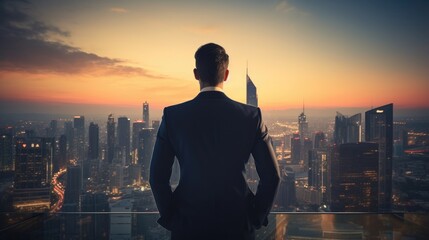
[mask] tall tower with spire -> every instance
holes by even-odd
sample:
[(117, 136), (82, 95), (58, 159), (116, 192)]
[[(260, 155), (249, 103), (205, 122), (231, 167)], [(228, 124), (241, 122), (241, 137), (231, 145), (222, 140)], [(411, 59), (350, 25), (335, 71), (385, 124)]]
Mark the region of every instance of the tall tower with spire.
[(302, 146), (304, 141), (304, 140), (307, 136), (308, 138), (308, 124), (305, 113), (305, 106), (303, 102), (303, 109), (302, 113), (298, 116), (299, 132), (301, 143)]
[(246, 102), (248, 105), (252, 105), (256, 107), (258, 107), (258, 102), (257, 91), (256, 87), (253, 82), (250, 78), (248, 74), (248, 67), (246, 67), (246, 81), (247, 85), (246, 92)]

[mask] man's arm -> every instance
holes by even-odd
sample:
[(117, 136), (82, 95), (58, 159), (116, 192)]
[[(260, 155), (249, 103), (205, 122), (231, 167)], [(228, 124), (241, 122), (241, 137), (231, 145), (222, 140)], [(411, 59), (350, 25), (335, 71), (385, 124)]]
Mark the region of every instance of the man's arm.
[(161, 217), (158, 221), (159, 224), (169, 230), (171, 230), (171, 219), (173, 212), (173, 202), (172, 198), (173, 196), (170, 184), (170, 178), (175, 155), (170, 141), (168, 137), (167, 126), (165, 111), (164, 110), (164, 115), (159, 128), (150, 166), (150, 183), (157, 206), (160, 213)]
[(252, 154), (255, 162), (256, 169), (260, 179), (255, 197), (254, 206), (255, 215), (253, 220), (256, 228), (260, 228), (263, 225), (267, 226), (267, 216), (272, 206), (277, 190), (278, 185), (280, 180), (278, 167), (275, 155), (268, 132), (268, 130), (262, 120), (260, 109), (258, 107), (259, 122), (254, 146), (252, 150)]

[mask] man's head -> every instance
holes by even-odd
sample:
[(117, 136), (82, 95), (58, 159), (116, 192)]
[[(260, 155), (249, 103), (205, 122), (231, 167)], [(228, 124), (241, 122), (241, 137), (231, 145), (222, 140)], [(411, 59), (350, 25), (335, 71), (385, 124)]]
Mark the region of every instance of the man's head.
[(229, 71), (228, 70), (229, 57), (224, 48), (219, 45), (213, 43), (209, 43), (200, 47), (195, 53), (196, 67), (194, 71), (195, 78), (200, 81), (201, 84), (205, 86), (216, 86), (226, 80), (228, 76)]

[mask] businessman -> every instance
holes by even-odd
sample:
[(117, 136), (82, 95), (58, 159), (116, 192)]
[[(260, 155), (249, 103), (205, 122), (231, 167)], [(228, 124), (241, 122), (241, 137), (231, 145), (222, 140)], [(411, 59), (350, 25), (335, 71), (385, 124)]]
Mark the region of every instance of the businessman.
[[(165, 108), (156, 141), (150, 168), (150, 183), (160, 215), (159, 224), (171, 231), (171, 239), (255, 239), (255, 229), (267, 224), (267, 216), (272, 206), (279, 182), (279, 171), (266, 127), (263, 123), (260, 108), (233, 101), (223, 93), (223, 83), (227, 80), (229, 72), (228, 68), (229, 58), (224, 48), (214, 43), (209, 43), (200, 47), (195, 54), (196, 67), (193, 71), (195, 79), (199, 81), (200, 92), (193, 100)], [(250, 190), (245, 179), (245, 165), (248, 160), (252, 153), (260, 179), (255, 196)], [(180, 164), (180, 182), (173, 193), (169, 182), (175, 155)]]

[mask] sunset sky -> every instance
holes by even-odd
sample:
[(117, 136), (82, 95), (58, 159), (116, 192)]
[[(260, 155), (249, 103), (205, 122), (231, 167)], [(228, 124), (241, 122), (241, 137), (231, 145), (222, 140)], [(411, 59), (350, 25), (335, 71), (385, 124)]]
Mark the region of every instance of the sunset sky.
[(2, 1), (0, 9), (0, 112), (25, 112), (33, 106), (69, 104), (97, 106), (138, 107), (147, 100), (153, 110), (191, 99), (199, 92), (197, 81), (193, 79), (194, 53), (199, 46), (208, 42), (214, 42), (224, 46), (230, 57), (230, 76), (225, 86), (225, 94), (238, 101), (245, 102), (245, 78), (247, 61), (250, 76), (257, 87), (260, 107), (264, 110), (277, 110), (301, 108), (303, 100), (308, 108), (329, 108), (342, 107), (367, 108), (393, 102), (397, 108), (429, 108), (429, 4), (424, 1), (234, 1), (149, 1), (127, 0), (121, 1), (103, 0), (92, 1), (82, 0), (68, 1), (48, 0), (30, 1)]

